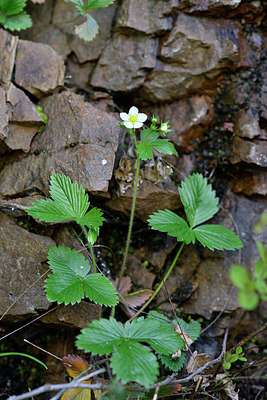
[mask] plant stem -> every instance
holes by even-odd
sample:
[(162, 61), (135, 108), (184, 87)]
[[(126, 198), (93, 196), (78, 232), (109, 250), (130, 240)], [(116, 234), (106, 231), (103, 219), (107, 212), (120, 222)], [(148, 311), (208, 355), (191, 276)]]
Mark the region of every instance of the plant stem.
[(155, 297), (158, 293), (168, 278), (174, 267), (182, 251), (185, 244), (185, 242), (183, 242), (180, 247), (170, 267), (165, 276), (153, 294), (141, 308), (136, 314), (129, 319), (129, 321), (131, 321), (139, 315), (150, 303)]
[[(135, 208), (137, 193), (138, 182), (140, 167), (140, 158), (138, 154), (137, 162), (135, 180), (134, 191), (132, 203), (130, 219), (128, 233), (126, 244), (123, 261), (119, 277), (117, 288), (119, 290), (120, 283), (125, 269), (128, 254), (131, 236), (133, 223)], [(137, 143), (135, 133), (132, 134), (135, 143), (135, 147), (137, 147)]]
[(94, 255), (93, 248), (90, 242), (88, 241), (87, 232), (84, 226), (82, 226), (82, 228), (85, 234), (89, 247), (92, 260), (93, 264), (94, 272), (95, 273), (97, 272), (96, 265), (95, 257)]
[(60, 21), (52, 23), (46, 26), (32, 36), (32, 39), (44, 31), (50, 28), (51, 27), (58, 25), (70, 23), (74, 22), (80, 18), (81, 16), (82, 15), (78, 15), (78, 16), (70, 20), (64, 21)]

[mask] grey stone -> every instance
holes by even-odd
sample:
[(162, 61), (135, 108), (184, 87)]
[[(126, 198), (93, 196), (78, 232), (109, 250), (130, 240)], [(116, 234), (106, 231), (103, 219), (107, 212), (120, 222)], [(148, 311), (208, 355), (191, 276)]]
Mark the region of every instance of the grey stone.
[(141, 94), (144, 97), (153, 102), (162, 101), (170, 101), (183, 96), (194, 90), (199, 89), (210, 83), (211, 80), (216, 79), (221, 75), (226, 68), (234, 68), (238, 66), (241, 39), (242, 35), (241, 26), (237, 23), (230, 21), (213, 20), (208, 18), (192, 17), (179, 12), (176, 23), (168, 38), (163, 42), (159, 56), (160, 60), (144, 84), (144, 89)]
[(173, 21), (172, 14), (176, 4), (175, 0), (165, 0), (161, 1), (153, 0), (124, 0), (118, 12), (118, 17), (116, 21), (115, 30), (121, 31), (134, 30), (148, 34), (153, 34), (159, 32), (163, 32), (171, 29)]
[(49, 45), (20, 40), (18, 45), (17, 52), (16, 61), (15, 82), (20, 86), (39, 98), (41, 98), (45, 95), (50, 94), (57, 90), (60, 86), (64, 84), (64, 76), (65, 68), (63, 58), (56, 53)]
[(248, 140), (243, 139), (239, 137), (235, 137), (232, 147), (233, 154), (230, 158), (230, 161), (234, 164), (241, 162), (250, 163), (255, 164), (262, 167), (267, 167), (267, 141), (263, 140), (255, 140), (252, 142)]
[(115, 154), (117, 148), (120, 129), (117, 121), (110, 115), (94, 108), (91, 104), (84, 102), (81, 96), (67, 92), (51, 96), (42, 103), (44, 111), (49, 118), (45, 129), (34, 138), (31, 148), (31, 153), (26, 156), (21, 156), (14, 161), (7, 164), (0, 173), (0, 193), (5, 196), (17, 193), (26, 193), (29, 189), (36, 188), (47, 195), (49, 194), (48, 186), (51, 173), (63, 173), (79, 183), (88, 191), (107, 191), (109, 182), (112, 176)]
[(11, 80), (15, 59), (18, 40), (17, 36), (13, 36), (6, 31), (0, 28), (0, 85), (3, 85), (7, 87)]
[(7, 137), (8, 129), (8, 113), (5, 97), (5, 92), (0, 86), (0, 141), (6, 138)]
[[(17, 300), (20, 295), (24, 295), (10, 309), (4, 318), (9, 321), (14, 322), (36, 315), (41, 310), (47, 310), (50, 304), (46, 297), (44, 287), (44, 281), (46, 276), (42, 277), (35, 285), (34, 282), (44, 274), (48, 267), (42, 264), (47, 258), (47, 252), (50, 246), (55, 245), (55, 242), (50, 238), (32, 234), (15, 223), (13, 219), (0, 213), (0, 279), (1, 283), (0, 292), (0, 315), (3, 315), (8, 308)], [(22, 293), (28, 288), (30, 289), (24, 294)], [(34, 285), (30, 288), (33, 283)]]
[(114, 91), (123, 91), (127, 92), (137, 88), (143, 83), (147, 74), (155, 67), (158, 44), (158, 40), (153, 38), (143, 37), (130, 37), (118, 34), (115, 34), (107, 44), (100, 58), (90, 81), (91, 85), (96, 87), (103, 88)]

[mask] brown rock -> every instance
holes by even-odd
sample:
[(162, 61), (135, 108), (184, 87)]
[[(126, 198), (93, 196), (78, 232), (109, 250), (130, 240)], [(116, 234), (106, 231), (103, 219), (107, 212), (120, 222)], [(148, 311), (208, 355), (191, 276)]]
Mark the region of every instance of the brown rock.
[(156, 102), (170, 101), (183, 96), (194, 90), (209, 86), (211, 80), (216, 80), (223, 72), (227, 68), (231, 69), (236, 68), (239, 64), (240, 59), (242, 31), (240, 24), (229, 21), (214, 20), (206, 18), (194, 17), (179, 13), (176, 23), (167, 40), (163, 42), (159, 56), (162, 61), (157, 63), (156, 67), (145, 82), (142, 96), (151, 101)]
[(115, 34), (110, 40), (103, 51), (90, 81), (90, 84), (94, 86), (114, 91), (123, 91), (127, 92), (137, 88), (143, 83), (148, 72), (155, 67), (158, 43), (158, 39), (143, 37), (131, 37)]
[(241, 192), (247, 195), (247, 196), (251, 196), (257, 194), (265, 196), (267, 195), (267, 174), (266, 172), (262, 172), (260, 173), (254, 173), (256, 174), (248, 173), (242, 174), (241, 176), (239, 175), (235, 177), (231, 184), (232, 188), (235, 193), (239, 193)]
[(11, 84), (7, 92), (7, 103), (9, 110), (9, 119), (10, 123), (8, 129), (8, 135), (5, 142), (8, 147), (13, 150), (17, 150), (21, 149), (25, 152), (29, 151), (32, 139), (41, 125), (44, 123), (40, 115), (36, 110), (34, 105), (25, 94), (25, 93)]
[(125, 0), (120, 7), (115, 27), (115, 30), (124, 31), (131, 30), (133, 29), (148, 34), (152, 34), (172, 29), (172, 18), (171, 14), (174, 9), (175, 2), (172, 0), (163, 1), (151, 0)]
[(3, 85), (7, 87), (10, 82), (14, 66), (16, 51), (17, 47), (18, 39), (17, 37), (13, 36), (6, 31), (0, 28), (0, 86)]
[(159, 116), (161, 121), (170, 121), (170, 124), (172, 131), (168, 133), (168, 139), (183, 150), (192, 151), (194, 146), (192, 143), (196, 138), (200, 139), (202, 135), (202, 130), (213, 122), (213, 117), (214, 113), (213, 104), (211, 98), (207, 96), (193, 96), (186, 99), (176, 101), (166, 105), (158, 107), (153, 106), (153, 113), (157, 116)]
[(17, 52), (16, 61), (15, 82), (20, 86), (39, 98), (52, 93), (64, 84), (64, 76), (65, 68), (63, 58), (60, 56), (48, 45), (28, 41), (20, 40), (18, 45)]
[(120, 129), (116, 120), (108, 114), (96, 109), (90, 104), (83, 101), (82, 97), (73, 93), (66, 92), (47, 98), (42, 105), (48, 118), (45, 130), (37, 135), (32, 143), (31, 152), (27, 157), (20, 157), (4, 167), (0, 174), (0, 193), (4, 196), (27, 191), (32, 188), (36, 188), (47, 195), (49, 195), (48, 187), (51, 173), (63, 173), (79, 183), (88, 191), (107, 191), (109, 181), (112, 176)]
[(256, 164), (262, 167), (267, 167), (267, 141), (258, 140), (254, 140), (253, 142), (236, 137), (234, 140), (232, 150), (233, 150), (233, 154), (230, 160), (233, 164), (243, 161), (243, 162)]
[(133, 283), (137, 290), (148, 289), (152, 289), (154, 280), (155, 278), (155, 274), (149, 271), (144, 267), (140, 265), (141, 263), (140, 259), (136, 257), (133, 255), (129, 254), (128, 256), (127, 263), (127, 270), (126, 275), (130, 277)]
[(8, 115), (6, 102), (5, 97), (5, 92), (0, 86), (0, 141), (6, 138), (8, 133)]
[(44, 289), (44, 283), (45, 277), (42, 277), (37, 283), (30, 287), (48, 268), (42, 264), (47, 258), (47, 252), (50, 246), (56, 243), (50, 238), (33, 234), (22, 228), (15, 223), (13, 219), (0, 213), (0, 279), (1, 283), (0, 294), (0, 314), (1, 316), (28, 287), (29, 289), (20, 299), (8, 312), (5, 318), (13, 322), (24, 319), (37, 314), (37, 310), (47, 310), (50, 304), (46, 297)]
[(258, 137), (263, 139), (267, 139), (267, 135), (261, 129), (259, 125), (259, 115), (254, 113), (252, 109), (248, 109), (250, 110), (242, 110), (237, 117), (237, 119), (235, 125), (235, 132), (239, 137), (243, 137), (253, 139), (251, 138)]
[(92, 304), (84, 301), (81, 301), (80, 303), (72, 305), (70, 304), (66, 306), (64, 305), (60, 305), (54, 310), (48, 314), (41, 318), (41, 322), (49, 324), (54, 324), (58, 325), (67, 326), (71, 328), (77, 328), (81, 329), (87, 327), (89, 323), (96, 319), (99, 319), (101, 315), (101, 306), (96, 304)]
[(95, 66), (95, 62), (87, 62), (80, 65), (77, 61), (75, 56), (70, 56), (68, 59), (66, 67), (66, 76), (65, 80), (68, 85), (69, 86), (73, 86), (85, 89), (88, 85), (88, 81), (91, 74)]

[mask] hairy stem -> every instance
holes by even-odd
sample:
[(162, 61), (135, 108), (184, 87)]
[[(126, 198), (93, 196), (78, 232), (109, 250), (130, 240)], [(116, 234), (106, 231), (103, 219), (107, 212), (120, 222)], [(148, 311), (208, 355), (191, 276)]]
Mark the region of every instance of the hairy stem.
[(51, 27), (58, 25), (70, 23), (74, 22), (80, 18), (81, 16), (82, 15), (78, 15), (78, 16), (70, 20), (64, 21), (60, 21), (49, 24), (43, 28), (35, 34), (32, 37), (32, 39), (44, 31), (50, 28)]
[(97, 272), (96, 265), (95, 257), (94, 255), (93, 248), (91, 244), (88, 240), (87, 232), (84, 226), (82, 226), (82, 228), (85, 234), (89, 247), (92, 260), (93, 264), (94, 272), (95, 273)]
[[(134, 191), (132, 204), (131, 211), (129, 226), (128, 233), (125, 250), (124, 254), (123, 261), (120, 273), (119, 278), (117, 289), (119, 290), (120, 283), (125, 269), (128, 254), (131, 236), (133, 223), (135, 209), (137, 193), (138, 182), (140, 167), (140, 158), (138, 154), (135, 180)], [(134, 143), (135, 141), (135, 147), (137, 147), (137, 143), (135, 133), (133, 133)]]
[(153, 294), (141, 308), (135, 315), (131, 317), (129, 321), (131, 321), (139, 315), (150, 303), (153, 300), (160, 290), (165, 283), (173, 269), (182, 251), (185, 244), (185, 242), (183, 242), (180, 247), (170, 267), (165, 276)]

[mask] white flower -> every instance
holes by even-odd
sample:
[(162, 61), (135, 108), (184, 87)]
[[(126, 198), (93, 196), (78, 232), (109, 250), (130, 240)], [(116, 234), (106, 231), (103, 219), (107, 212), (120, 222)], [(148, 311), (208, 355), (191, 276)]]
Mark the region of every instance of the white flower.
[(129, 129), (135, 128), (134, 129), (140, 128), (144, 125), (143, 124), (147, 119), (147, 115), (143, 113), (138, 113), (138, 109), (134, 106), (133, 105), (130, 109), (128, 114), (124, 112), (122, 113), (120, 113), (120, 117), (124, 122), (124, 126)]

